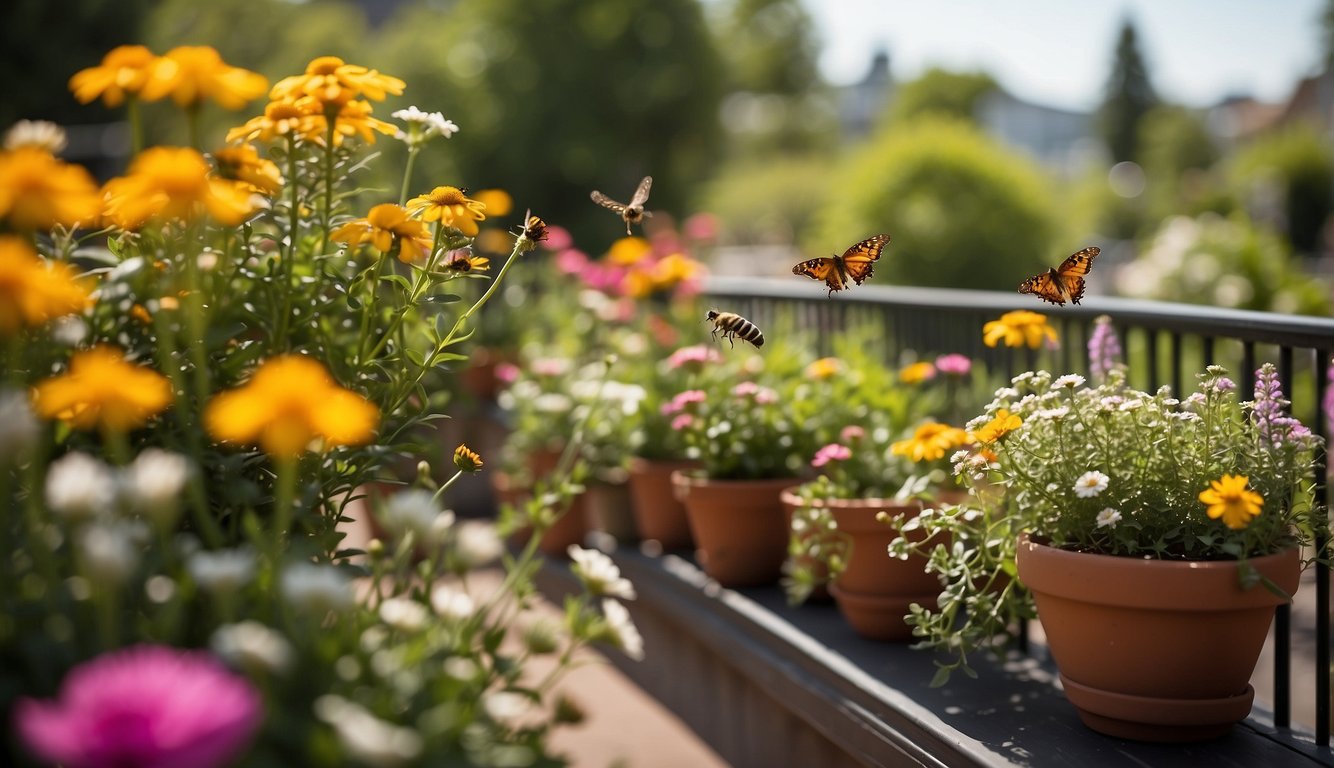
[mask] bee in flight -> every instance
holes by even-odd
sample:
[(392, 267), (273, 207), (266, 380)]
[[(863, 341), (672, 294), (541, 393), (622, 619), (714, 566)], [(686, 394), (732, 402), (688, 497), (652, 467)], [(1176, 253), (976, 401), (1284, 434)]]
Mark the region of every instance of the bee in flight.
[(1100, 253), (1100, 247), (1090, 246), (1073, 254), (1064, 260), (1061, 265), (1024, 280), (1017, 289), (1020, 294), (1034, 294), (1044, 301), (1063, 307), (1067, 299), (1073, 304), (1079, 304), (1084, 294), (1086, 284), (1084, 276), (1090, 272), (1093, 261)]
[(878, 234), (864, 240), (847, 249), (842, 256), (822, 257), (807, 260), (794, 266), (792, 270), (794, 274), (807, 276), (816, 280), (823, 280), (829, 288), (828, 295), (832, 296), (833, 292), (845, 289), (850, 278), (857, 286), (872, 276), (874, 263), (878, 259), (891, 238), (889, 234)]
[(592, 191), (590, 196), (594, 202), (619, 214), (626, 223), (628, 237), (631, 233), (631, 224), (642, 224), (644, 218), (651, 217), (651, 213), (645, 210), (644, 206), (649, 196), (652, 180), (652, 176), (645, 176), (639, 184), (629, 204), (623, 204), (611, 199), (597, 190)]
[(706, 319), (715, 325), (711, 335), (715, 337), (721, 331), (724, 338), (729, 340), (729, 344), (734, 345), (733, 339), (738, 338), (750, 342), (757, 348), (762, 347), (764, 343), (763, 334), (755, 324), (737, 314), (710, 309), (707, 313)]

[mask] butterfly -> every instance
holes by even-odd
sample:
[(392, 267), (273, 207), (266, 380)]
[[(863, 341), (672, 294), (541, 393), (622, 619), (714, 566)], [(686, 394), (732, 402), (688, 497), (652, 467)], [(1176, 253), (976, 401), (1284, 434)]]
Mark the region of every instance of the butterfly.
[(629, 204), (625, 205), (611, 199), (597, 190), (592, 191), (590, 196), (594, 202), (618, 213), (626, 223), (628, 237), (631, 233), (631, 224), (641, 224), (644, 218), (653, 215), (644, 209), (644, 205), (647, 201), (652, 183), (652, 176), (645, 176), (639, 184)]
[(1057, 305), (1064, 306), (1066, 298), (1078, 305), (1085, 292), (1085, 276), (1090, 272), (1094, 258), (1100, 254), (1100, 247), (1090, 246), (1073, 254), (1064, 260), (1059, 267), (1050, 268), (1045, 272), (1026, 279), (1019, 285), (1018, 292), (1022, 294), (1034, 294), (1044, 301)]
[(792, 270), (794, 274), (807, 276), (816, 280), (823, 280), (829, 288), (829, 297), (835, 291), (844, 290), (849, 279), (859, 285), (866, 279), (872, 276), (874, 263), (878, 259), (891, 238), (889, 234), (878, 234), (866, 239), (847, 249), (842, 256), (822, 257), (807, 260), (794, 266)]

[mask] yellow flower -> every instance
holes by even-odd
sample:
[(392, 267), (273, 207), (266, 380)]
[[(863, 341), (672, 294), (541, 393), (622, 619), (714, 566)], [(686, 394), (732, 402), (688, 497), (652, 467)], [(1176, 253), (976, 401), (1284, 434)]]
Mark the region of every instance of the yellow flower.
[(244, 124), (229, 130), (225, 139), (229, 143), (239, 141), (270, 141), (276, 138), (291, 136), (300, 139), (322, 141), (325, 133), (327, 124), (321, 103), (310, 97), (304, 97), (294, 101), (284, 100), (270, 102), (265, 108), (264, 114), (251, 119)]
[(396, 241), (399, 245), (398, 259), (406, 263), (423, 262), (434, 244), (423, 223), (409, 217), (406, 209), (391, 203), (373, 206), (366, 218), (354, 220), (345, 224), (330, 235), (332, 240), (346, 243), (354, 249), (366, 241), (383, 253), (391, 252)]
[(908, 384), (915, 384), (932, 379), (936, 374), (936, 368), (929, 362), (924, 361), (911, 364), (905, 367), (899, 371), (899, 378), (901, 382)]
[(615, 240), (609, 249), (606, 257), (608, 262), (620, 266), (634, 266), (650, 254), (651, 247), (647, 240), (639, 237), (625, 237)]
[(816, 360), (809, 364), (805, 370), (805, 375), (810, 378), (822, 380), (831, 378), (839, 374), (842, 370), (842, 363), (837, 357), (825, 357)]
[[(344, 138), (358, 135), (369, 144), (376, 142), (373, 130), (391, 136), (396, 134), (399, 129), (393, 124), (371, 117), (372, 107), (369, 102), (358, 100), (343, 103), (335, 117), (335, 127), (334, 140), (335, 146), (341, 146)], [(321, 135), (318, 139), (322, 145), (324, 140)]]
[(17, 236), (0, 236), (0, 334), (9, 335), (26, 326), (38, 326), (54, 318), (83, 311), (88, 306), (89, 292), (76, 278), (74, 271), (65, 262), (45, 262), (27, 242)]
[(71, 227), (78, 223), (93, 223), (100, 214), (101, 206), (97, 185), (92, 176), (81, 166), (64, 163), (45, 149), (33, 146), (23, 146), (12, 151), (0, 152), (0, 217), (14, 229), (46, 231), (57, 225)]
[(204, 209), (219, 223), (229, 226), (240, 224), (254, 209), (250, 191), (244, 185), (225, 179), (210, 177), (208, 164), (200, 153), (190, 148), (156, 147), (142, 152), (131, 164), (128, 176), (110, 180), (103, 189), (106, 219), (124, 229), (136, 229), (151, 218), (191, 219)]
[(172, 400), (171, 386), (167, 378), (147, 368), (128, 362), (119, 350), (105, 345), (74, 354), (67, 373), (38, 382), (33, 394), (34, 409), (43, 417), (61, 419), (80, 429), (101, 428), (121, 432), (135, 428), (168, 407)]
[(181, 46), (173, 49), (155, 62), (148, 81), (142, 88), (141, 95), (143, 99), (150, 101), (170, 96), (177, 105), (183, 107), (196, 107), (208, 98), (226, 109), (239, 110), (248, 102), (264, 94), (268, 86), (268, 80), (260, 74), (226, 64), (214, 48), (207, 46)]
[(626, 271), (621, 280), (620, 291), (624, 296), (634, 299), (640, 299), (648, 296), (653, 292), (654, 282), (650, 274), (643, 270), (636, 269)]
[(315, 439), (322, 439), (324, 447), (363, 444), (372, 438), (379, 420), (377, 408), (355, 392), (339, 387), (319, 362), (301, 355), (285, 355), (265, 361), (244, 386), (216, 395), (205, 409), (204, 420), (208, 432), (220, 442), (256, 445), (273, 457), (293, 458), (301, 454)]
[(494, 218), (508, 215), (514, 206), (511, 196), (502, 189), (484, 189), (475, 193), (474, 198), (483, 204), (488, 215)]
[(1026, 310), (1018, 310), (1005, 313), (1001, 318), (986, 323), (984, 327), (984, 343), (990, 347), (994, 347), (1003, 340), (1006, 346), (1011, 347), (1027, 346), (1032, 349), (1040, 348), (1045, 342), (1054, 346), (1057, 342), (1057, 333), (1047, 322), (1046, 315)]
[(1230, 528), (1236, 530), (1245, 528), (1253, 518), (1261, 513), (1264, 501), (1260, 494), (1247, 489), (1248, 477), (1237, 475), (1224, 475), (1219, 479), (1211, 482), (1211, 487), (1199, 493), (1199, 500), (1207, 506), (1207, 515), (1213, 519), (1221, 519)]
[(929, 422), (918, 427), (912, 438), (896, 442), (891, 445), (892, 454), (908, 456), (913, 462), (934, 461), (943, 457), (950, 451), (968, 443), (970, 439), (967, 431), (941, 423)]
[(695, 279), (700, 271), (700, 264), (693, 259), (681, 253), (672, 253), (662, 258), (654, 265), (652, 274), (656, 289), (663, 290), (672, 288), (681, 283)]
[(70, 78), (69, 86), (78, 102), (86, 104), (100, 97), (106, 107), (116, 107), (122, 104), (128, 96), (137, 96), (148, 82), (157, 60), (156, 56), (146, 47), (139, 45), (125, 45), (113, 49), (104, 56), (100, 65), (82, 70)]
[(999, 409), (992, 420), (973, 433), (973, 439), (980, 443), (987, 444), (993, 443), (1022, 425), (1022, 421), (1018, 415), (1010, 413), (1007, 409)]
[(438, 186), (429, 193), (409, 200), (407, 206), (410, 213), (424, 221), (440, 221), (443, 225), (455, 228), (467, 236), (476, 236), (479, 230), (477, 223), (485, 219), (485, 207), (481, 202), (467, 197), (459, 188), (452, 186)]
[(401, 95), (405, 86), (402, 80), (369, 69), (363, 66), (348, 64), (338, 57), (323, 56), (312, 60), (303, 74), (284, 78), (274, 85), (270, 93), (270, 98), (276, 100), (310, 96), (325, 104), (341, 104), (361, 96), (380, 102), (389, 94)]
[(214, 153), (218, 174), (223, 178), (240, 182), (248, 186), (254, 191), (261, 194), (272, 195), (281, 189), (283, 181), (279, 168), (271, 161), (261, 157), (253, 145), (245, 144), (240, 146), (221, 149)]
[(467, 472), (477, 472), (482, 468), (483, 462), (479, 454), (467, 448), (466, 444), (460, 444), (454, 453), (453, 460), (455, 465), (459, 470)]

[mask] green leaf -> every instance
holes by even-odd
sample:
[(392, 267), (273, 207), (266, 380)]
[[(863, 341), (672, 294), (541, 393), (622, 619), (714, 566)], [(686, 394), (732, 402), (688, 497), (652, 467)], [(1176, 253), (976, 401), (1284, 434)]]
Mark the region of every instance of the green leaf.
[(410, 293), (411, 289), (411, 284), (405, 276), (393, 273), (381, 275), (380, 280), (383, 282), (387, 282), (395, 285), (399, 287), (406, 293)]
[(445, 305), (449, 304), (456, 303), (462, 300), (461, 296), (453, 294), (440, 294), (436, 295), (428, 295), (421, 300), (426, 303)]
[(930, 688), (938, 688), (944, 686), (948, 681), (952, 671), (951, 667), (942, 665), (938, 665), (936, 671), (929, 684)]

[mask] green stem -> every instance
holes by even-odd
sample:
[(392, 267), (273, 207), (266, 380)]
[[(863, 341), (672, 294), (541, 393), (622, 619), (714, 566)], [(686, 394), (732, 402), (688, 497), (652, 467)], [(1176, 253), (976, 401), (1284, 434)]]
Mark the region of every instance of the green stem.
[(278, 272), (280, 276), (282, 292), (282, 309), (276, 323), (275, 341), (284, 349), (290, 349), (287, 337), (292, 308), (292, 295), (291, 284), (299, 237), (299, 217), (300, 211), (296, 138), (288, 136), (288, 174), (290, 217), (287, 248), (284, 254), (280, 249), (281, 259)]
[(416, 157), (419, 151), (419, 147), (415, 146), (409, 148), (407, 161), (405, 167), (404, 175), (400, 191), (399, 206), (405, 205), (407, 200)]
[(294, 457), (273, 457), (276, 464), (275, 497), (270, 542), (272, 556), (270, 565), (277, 566), (291, 533), (290, 529), (293, 522), (293, 511), (297, 479), (298, 459)]
[(370, 339), (371, 317), (373, 313), (378, 314), (378, 307), (375, 300), (379, 281), (383, 273), (385, 262), (393, 257), (393, 252), (380, 254), (373, 268), (373, 272), (367, 281), (367, 287), (366, 296), (362, 308), (360, 328), (357, 347), (358, 353), (355, 367), (359, 372), (367, 359), (371, 359), (367, 352)]
[(197, 102), (186, 107), (187, 123), (189, 146), (197, 150), (201, 150), (200, 135), (200, 104)]
[(463, 470), (457, 470), (455, 474), (447, 481), (440, 486), (432, 495), (432, 501), (438, 501), (443, 495), (446, 490), (455, 483), (464, 472)]
[(326, 135), (324, 163), (324, 178), (325, 190), (321, 222), (321, 237), (320, 246), (316, 253), (322, 255), (327, 247), (330, 231), (334, 192), (334, 184), (333, 171), (335, 151), (334, 139), (336, 134), (336, 114), (327, 116), (328, 127)]
[(138, 98), (130, 94), (126, 101), (131, 143), (131, 157), (137, 156), (142, 151), (144, 144), (141, 112)]

